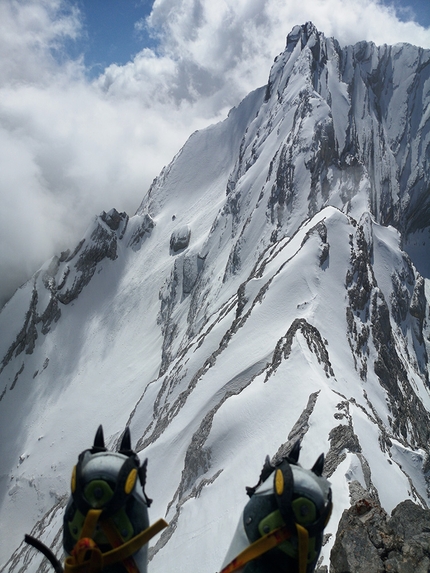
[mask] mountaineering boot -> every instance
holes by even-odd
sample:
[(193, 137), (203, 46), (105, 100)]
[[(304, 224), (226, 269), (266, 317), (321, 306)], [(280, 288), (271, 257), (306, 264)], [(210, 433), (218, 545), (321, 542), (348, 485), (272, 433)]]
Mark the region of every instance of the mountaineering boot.
[(224, 561), (221, 573), (231, 573), (236, 570), (245, 573), (310, 573), (314, 570), (321, 550), (324, 529), (330, 517), (332, 506), (332, 497), (330, 483), (322, 475), (324, 456), (320, 456), (311, 470), (304, 469), (298, 463), (300, 445), (297, 441), (288, 455), (274, 466), (267, 457), (257, 485), (246, 490), (250, 498), (244, 509), (231, 544)]
[(131, 448), (130, 432), (128, 426), (125, 431), (118, 452), (108, 451), (105, 446), (102, 426), (99, 426), (94, 441), (93, 447), (82, 452), (72, 473), (71, 486), (71, 494), (65, 511), (63, 523), (63, 546), (68, 555), (63, 567), (49, 549), (36, 539), (26, 535), (25, 540), (38, 549), (48, 558), (57, 573), (147, 573), (147, 542), (168, 524), (162, 519), (150, 526), (148, 515), (148, 508), (151, 502), (145, 492), (146, 470), (147, 460), (141, 466), (138, 456)]

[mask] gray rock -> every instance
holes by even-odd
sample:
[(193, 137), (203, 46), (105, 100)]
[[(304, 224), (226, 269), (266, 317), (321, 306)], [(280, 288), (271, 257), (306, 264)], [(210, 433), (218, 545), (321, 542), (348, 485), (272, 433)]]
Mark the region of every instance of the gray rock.
[(170, 240), (170, 248), (173, 253), (175, 253), (187, 247), (188, 247), (190, 241), (191, 231), (188, 225), (179, 228), (172, 232)]
[(409, 500), (400, 503), (393, 511), (391, 518), (376, 501), (368, 498), (363, 498), (355, 503), (351, 508), (345, 510), (340, 521), (336, 539), (330, 555), (330, 573), (428, 573), (430, 565), (430, 510), (423, 508)]
[(145, 214), (140, 215), (141, 221), (140, 223), (134, 231), (127, 245), (131, 247), (135, 250), (139, 250), (141, 246), (145, 239), (149, 237), (153, 230), (155, 226), (155, 222), (149, 214), (145, 213)]
[(194, 254), (190, 256), (185, 256), (183, 263), (183, 295), (189, 294), (192, 290), (197, 280), (199, 271), (198, 266), (198, 257)]

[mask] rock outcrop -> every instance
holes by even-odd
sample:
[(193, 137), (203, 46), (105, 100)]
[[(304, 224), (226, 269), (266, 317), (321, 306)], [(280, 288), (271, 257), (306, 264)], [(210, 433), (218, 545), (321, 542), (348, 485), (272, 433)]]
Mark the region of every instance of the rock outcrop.
[(410, 500), (403, 501), (392, 511), (391, 516), (374, 500), (367, 498), (362, 498), (352, 505), (349, 509), (345, 510), (340, 521), (337, 535), (330, 557), (330, 573), (427, 573), (430, 569), (430, 509), (424, 509)]

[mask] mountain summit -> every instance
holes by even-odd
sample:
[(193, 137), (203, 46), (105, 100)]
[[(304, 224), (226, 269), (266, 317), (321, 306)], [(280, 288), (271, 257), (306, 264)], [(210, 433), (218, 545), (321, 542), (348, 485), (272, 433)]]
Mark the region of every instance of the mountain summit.
[(267, 85), (249, 94), (225, 121), (193, 134), (175, 158), (154, 181), (133, 218), (114, 209), (95, 218), (79, 245), (47, 262), (0, 312), (0, 460), (0, 527), (2, 571), (33, 573), (41, 558), (21, 542), (26, 531), (38, 536), (60, 555), (62, 517), (69, 490), (69, 477), (79, 452), (88, 445), (99, 423), (103, 423), (109, 448), (116, 443), (128, 423), (143, 459), (148, 456), (147, 492), (154, 501), (150, 511), (151, 521), (163, 516), (171, 524), (151, 550), (149, 570), (188, 571), (198, 563), (200, 572), (218, 571), (246, 500), (245, 486), (255, 484), (266, 454), (278, 458), (301, 438), (303, 466), (310, 467), (321, 452), (326, 454), (326, 475), (332, 483), (334, 510), (322, 556), (327, 566), (341, 513), (364, 495), (390, 510), (407, 498), (425, 507), (429, 506), (429, 270), (427, 251), (430, 223), (430, 51), (403, 44), (379, 47), (365, 42), (343, 48), (308, 23), (290, 31), (285, 50), (274, 62)]

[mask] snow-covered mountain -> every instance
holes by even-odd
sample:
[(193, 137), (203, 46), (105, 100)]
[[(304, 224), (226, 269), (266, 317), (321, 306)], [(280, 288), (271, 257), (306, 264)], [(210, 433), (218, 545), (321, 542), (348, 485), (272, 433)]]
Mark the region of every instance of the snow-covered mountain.
[(180, 152), (153, 183), (133, 218), (113, 210), (96, 217), (78, 246), (48, 261), (0, 312), (0, 505), (1, 571), (33, 573), (42, 559), (22, 542), (24, 533), (31, 532), (61, 554), (61, 518), (68, 494), (70, 473), (80, 451), (90, 446), (97, 426), (102, 422), (108, 444), (114, 447), (127, 423), (142, 458), (149, 458), (147, 492), (154, 501), (149, 512), (152, 520), (165, 516), (171, 526), (152, 544), (150, 573), (164, 570), (214, 572), (219, 570), (246, 499), (245, 486), (255, 484), (266, 455), (282, 455), (298, 437), (302, 439), (301, 464), (309, 468), (321, 452), (326, 452), (326, 473), (333, 484), (334, 512), (326, 532), (332, 534), (322, 553), (326, 566), (342, 511), (365, 490), (390, 511), (399, 501), (410, 498), (424, 506), (430, 505), (429, 415), (430, 397), (428, 369), (430, 272), (428, 253), (430, 220), (430, 52), (407, 44), (381, 47), (365, 42), (344, 48), (308, 24), (292, 29), (285, 50), (274, 62), (267, 85), (250, 94), (223, 122), (193, 134)]

